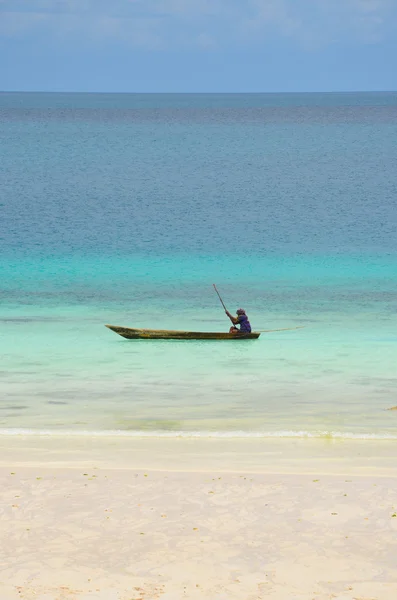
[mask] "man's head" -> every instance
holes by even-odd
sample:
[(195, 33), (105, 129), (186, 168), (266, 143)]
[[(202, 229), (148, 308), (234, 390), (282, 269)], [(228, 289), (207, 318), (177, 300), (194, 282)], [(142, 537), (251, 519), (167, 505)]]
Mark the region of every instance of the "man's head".
[(237, 316), (238, 315), (244, 315), (246, 314), (244, 309), (240, 308), (236, 311)]

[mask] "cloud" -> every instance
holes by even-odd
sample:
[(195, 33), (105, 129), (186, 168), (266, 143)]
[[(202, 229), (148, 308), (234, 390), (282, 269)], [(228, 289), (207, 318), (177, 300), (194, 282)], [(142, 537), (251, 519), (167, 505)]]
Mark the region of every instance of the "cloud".
[(199, 46), (205, 49), (211, 49), (215, 47), (216, 45), (216, 40), (211, 36), (205, 32), (202, 32), (197, 35), (196, 41)]
[(324, 45), (343, 43), (378, 43), (385, 35), (392, 34), (391, 22), (397, 26), (397, 14), (394, 0), (299, 0), (203, 0), (111, 0), (16, 0), (0, 0), (0, 36), (20, 37), (39, 32), (65, 40), (80, 38), (93, 43), (99, 43), (111, 40), (115, 43), (137, 46), (148, 49), (198, 47), (203, 49), (218, 48), (230, 45), (242, 45), (263, 44), (270, 38), (288, 39), (299, 45), (309, 49)]
[(7, 37), (15, 37), (23, 35), (38, 27), (47, 19), (47, 15), (42, 13), (16, 12), (8, 11), (10, 12), (2, 12), (0, 4), (0, 35)]
[(113, 3), (112, 10), (108, 10), (108, 4), (99, 0), (95, 4), (90, 0), (20, 0), (16, 0), (12, 5), (14, 10), (7, 10), (10, 4), (9, 0), (0, 0), (0, 36), (21, 38), (30, 35), (44, 34), (47, 39), (68, 43), (78, 40), (93, 43), (103, 43), (110, 39), (132, 46), (155, 49), (162, 47), (162, 27), (161, 18), (155, 14), (147, 14), (136, 11), (132, 14), (125, 10), (128, 6), (124, 0)]
[(390, 7), (390, 2), (383, 0), (351, 0), (351, 6), (359, 11), (363, 13), (371, 13), (378, 12)]

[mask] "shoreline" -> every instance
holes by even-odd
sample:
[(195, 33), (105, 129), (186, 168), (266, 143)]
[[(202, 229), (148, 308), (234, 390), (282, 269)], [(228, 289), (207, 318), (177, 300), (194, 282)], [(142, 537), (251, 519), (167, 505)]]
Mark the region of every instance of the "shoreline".
[(195, 438), (149, 437), (43, 436), (38, 435), (18, 436), (0, 436), (0, 468), (10, 464), (27, 466), (40, 465), (49, 467), (72, 468), (87, 464), (100, 468), (117, 469), (150, 469), (158, 471), (197, 472), (213, 471), (287, 474), (292, 473), (313, 473), (317, 472), (333, 474), (353, 473), (357, 475), (367, 475), (397, 477), (395, 459), (397, 448), (397, 440), (361, 439), (296, 438)]

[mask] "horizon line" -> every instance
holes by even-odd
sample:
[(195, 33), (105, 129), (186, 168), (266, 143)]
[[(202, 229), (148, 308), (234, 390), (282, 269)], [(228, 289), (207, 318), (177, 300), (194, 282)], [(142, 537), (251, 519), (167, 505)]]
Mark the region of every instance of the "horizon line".
[(318, 90), (296, 91), (254, 91), (256, 92), (244, 91), (240, 92), (234, 91), (223, 92), (219, 91), (181, 92), (183, 91), (168, 92), (158, 91), (154, 92), (136, 91), (79, 91), (67, 90), (9, 90), (0, 90), (0, 94), (18, 93), (23, 94), (25, 93), (30, 94), (95, 94), (133, 95), (221, 95), (266, 95), (289, 94), (350, 94), (365, 93), (369, 94), (374, 93), (397, 93), (397, 90), (380, 89), (370, 90), (331, 90), (326, 91)]

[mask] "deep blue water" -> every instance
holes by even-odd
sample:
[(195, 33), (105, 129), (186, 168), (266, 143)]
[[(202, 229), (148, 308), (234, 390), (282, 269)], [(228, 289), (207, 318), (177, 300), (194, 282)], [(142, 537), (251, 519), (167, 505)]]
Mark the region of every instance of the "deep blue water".
[(176, 96), (76, 94), (0, 94), (2, 205), (5, 225), (1, 239), (3, 253), (39, 254), (43, 256), (83, 252), (107, 254), (212, 253), (263, 254), (397, 252), (397, 168), (397, 94), (329, 94)]

